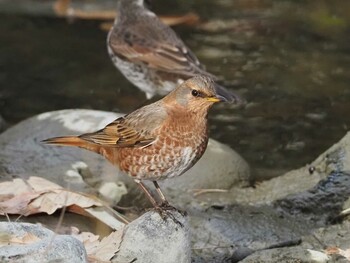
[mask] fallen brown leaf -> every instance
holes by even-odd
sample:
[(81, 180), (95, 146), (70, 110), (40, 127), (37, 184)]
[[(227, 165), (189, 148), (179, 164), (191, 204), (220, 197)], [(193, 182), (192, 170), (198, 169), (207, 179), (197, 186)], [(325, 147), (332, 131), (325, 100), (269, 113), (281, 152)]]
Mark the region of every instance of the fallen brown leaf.
[(340, 255), (344, 257), (348, 260), (350, 261), (350, 248), (345, 250), (341, 249), (337, 247), (330, 247), (326, 248), (325, 252), (327, 255), (331, 255), (335, 254)]
[(99, 236), (88, 232), (83, 232), (79, 234), (73, 234), (74, 238), (75, 237), (83, 243), (87, 252), (88, 258), (90, 263), (95, 262), (110, 262), (110, 261), (118, 251), (122, 238), (124, 228), (113, 232), (109, 236), (105, 237), (100, 241)]
[[(77, 193), (64, 189), (60, 186), (40, 177), (30, 177), (28, 180), (16, 179), (10, 182), (6, 182), (0, 183), (0, 215), (9, 214), (20, 214), (25, 216), (38, 213), (44, 213), (51, 214), (55, 212), (56, 210), (66, 206), (67, 207), (74, 205), (78, 206), (82, 208), (87, 208), (95, 206), (102, 206), (102, 203), (97, 200), (94, 196), (88, 196), (81, 193)], [(11, 195), (8, 194), (8, 189), (11, 189)]]
[(44, 213), (51, 214), (64, 207), (69, 211), (85, 216), (95, 217), (96, 218), (113, 229), (118, 229), (124, 226), (127, 220), (114, 210), (108, 206), (104, 205), (103, 201), (94, 196), (75, 192), (65, 189), (58, 185), (40, 177), (31, 177), (27, 180), (19, 179), (15, 179), (11, 181), (0, 183), (0, 215), (11, 214), (19, 214), (25, 216), (40, 213)]
[(0, 242), (0, 246), (16, 244), (18, 245), (19, 244), (21, 245), (34, 243), (42, 239), (39, 238), (31, 233), (27, 233), (21, 237), (11, 236), (11, 235), (7, 233), (3, 233), (5, 234), (1, 235)]

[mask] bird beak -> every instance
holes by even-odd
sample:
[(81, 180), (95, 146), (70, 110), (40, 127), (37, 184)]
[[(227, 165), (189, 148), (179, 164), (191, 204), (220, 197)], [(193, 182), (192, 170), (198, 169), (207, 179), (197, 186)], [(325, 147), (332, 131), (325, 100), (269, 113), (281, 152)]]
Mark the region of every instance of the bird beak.
[(215, 97), (207, 97), (207, 99), (206, 97), (207, 101), (217, 103), (215, 102), (220, 102), (221, 100), (219, 98)]
[(215, 87), (214, 85), (216, 95), (212, 97), (208, 97), (207, 100), (214, 103), (219, 102), (239, 103), (240, 103), (244, 102), (242, 101), (244, 100), (234, 93), (229, 91), (225, 88), (215, 83)]

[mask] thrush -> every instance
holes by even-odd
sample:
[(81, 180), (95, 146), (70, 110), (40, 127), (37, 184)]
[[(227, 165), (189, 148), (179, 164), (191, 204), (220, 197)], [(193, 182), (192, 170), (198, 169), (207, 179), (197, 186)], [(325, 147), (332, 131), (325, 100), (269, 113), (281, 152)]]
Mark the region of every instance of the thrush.
[(151, 11), (145, 7), (144, 0), (119, 0), (118, 7), (118, 15), (107, 37), (107, 46), (109, 54), (114, 64), (127, 79), (145, 93), (148, 100), (157, 94), (162, 96), (167, 94), (185, 80), (199, 74), (209, 76), (215, 79), (213, 75), (205, 71), (204, 67), (193, 53), (176, 34), (170, 27), (166, 25)]
[(49, 144), (80, 147), (102, 155), (114, 165), (133, 178), (145, 192), (155, 207), (159, 207), (159, 204), (144, 185), (142, 181), (147, 180), (153, 181), (163, 205), (169, 205), (160, 188), (157, 181), (174, 177), (181, 175), (193, 166), (202, 156), (207, 146), (208, 140), (208, 127), (207, 118), (210, 107), (216, 102), (239, 102), (239, 97), (216, 84), (212, 78), (205, 76), (197, 76), (184, 82), (162, 99), (153, 103), (140, 108), (125, 116), (117, 119), (100, 130), (78, 136), (56, 137), (42, 141)]

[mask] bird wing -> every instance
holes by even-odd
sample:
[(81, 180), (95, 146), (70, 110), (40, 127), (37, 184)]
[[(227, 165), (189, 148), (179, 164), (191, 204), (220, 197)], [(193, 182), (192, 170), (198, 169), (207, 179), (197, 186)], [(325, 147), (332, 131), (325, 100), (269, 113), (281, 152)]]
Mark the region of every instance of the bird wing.
[(109, 124), (104, 128), (96, 132), (85, 134), (78, 137), (88, 141), (105, 146), (118, 147), (146, 147), (150, 145), (155, 141), (155, 137), (147, 135), (143, 132), (136, 129), (126, 121), (125, 117), (121, 117)]
[(148, 23), (148, 21), (141, 21), (135, 26), (126, 27), (120, 26), (116, 26), (110, 34), (108, 42), (110, 47), (114, 54), (126, 59), (135, 63), (145, 63), (152, 68), (163, 71), (175, 72), (191, 76), (197, 74), (208, 74), (195, 56), (177, 36), (173, 30), (159, 20), (157, 18), (157, 22)]
[(146, 147), (152, 144), (156, 141), (159, 132), (162, 128), (164, 121), (168, 116), (166, 111), (162, 105), (162, 101), (157, 101), (157, 102), (150, 104), (138, 109), (131, 113), (123, 117), (121, 117), (109, 124), (104, 128), (96, 132), (85, 134), (78, 137), (88, 141), (105, 146), (118, 147)]

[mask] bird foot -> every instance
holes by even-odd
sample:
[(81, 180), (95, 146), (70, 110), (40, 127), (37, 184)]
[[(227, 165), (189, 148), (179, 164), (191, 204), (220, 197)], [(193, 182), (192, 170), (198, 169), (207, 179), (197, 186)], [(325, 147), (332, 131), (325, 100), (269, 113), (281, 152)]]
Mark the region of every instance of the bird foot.
[(169, 204), (169, 202), (165, 201), (166, 202), (162, 202), (159, 207), (163, 209), (164, 210), (171, 210), (176, 211), (181, 214), (181, 215), (185, 217), (186, 215), (187, 217), (187, 212), (179, 209)]
[(181, 227), (185, 226), (175, 217), (175, 215), (170, 211), (175, 211), (179, 213), (183, 216), (185, 216), (188, 214), (184, 211), (182, 211), (172, 206), (167, 202), (164, 202), (158, 206), (157, 205), (154, 209), (161, 217), (165, 222), (169, 217), (175, 223)]

